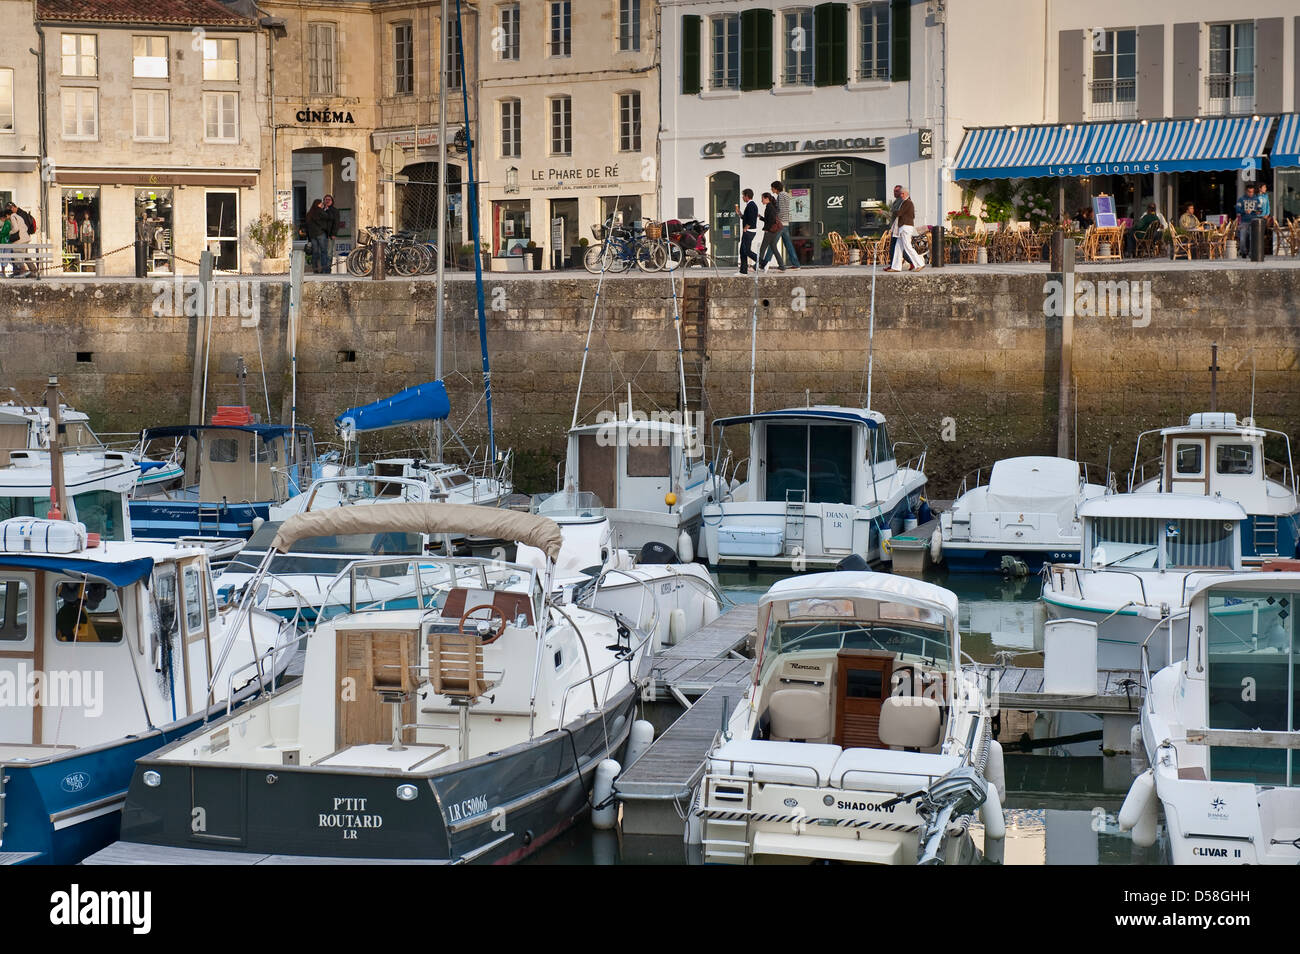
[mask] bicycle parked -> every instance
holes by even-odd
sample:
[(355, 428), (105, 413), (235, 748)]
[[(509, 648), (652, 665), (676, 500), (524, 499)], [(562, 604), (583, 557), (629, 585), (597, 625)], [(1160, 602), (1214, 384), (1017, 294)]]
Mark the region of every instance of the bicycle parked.
[(589, 247), (584, 257), (584, 267), (593, 274), (603, 271), (619, 272), (629, 269), (634, 263), (641, 271), (652, 272), (675, 266), (670, 264), (670, 248), (661, 226), (646, 218), (644, 226), (639, 222), (630, 227), (615, 223), (612, 215), (602, 227), (593, 226), (592, 231), (601, 244)]
[(385, 270), (404, 277), (431, 273), (436, 269), (438, 252), (435, 243), (420, 241), (414, 232), (397, 232), (388, 227), (373, 226), (361, 229), (361, 242), (347, 255), (346, 266), (348, 273), (356, 277), (369, 277), (374, 271), (374, 252), (376, 243), (381, 242), (385, 243)]

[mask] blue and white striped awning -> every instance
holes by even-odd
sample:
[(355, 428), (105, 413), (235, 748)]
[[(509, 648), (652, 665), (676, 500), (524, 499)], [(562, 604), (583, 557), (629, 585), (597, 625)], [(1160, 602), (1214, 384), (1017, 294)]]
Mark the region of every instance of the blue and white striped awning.
[(1272, 117), (1240, 117), (1012, 127), (977, 128), (968, 130), (955, 164), (954, 180), (1050, 176), (1065, 177), (1095, 175), (1224, 170), (1258, 167), (1272, 122)]
[(1270, 155), (1270, 164), (1273, 168), (1292, 167), (1300, 166), (1300, 114), (1290, 114), (1280, 117), (1278, 129)]

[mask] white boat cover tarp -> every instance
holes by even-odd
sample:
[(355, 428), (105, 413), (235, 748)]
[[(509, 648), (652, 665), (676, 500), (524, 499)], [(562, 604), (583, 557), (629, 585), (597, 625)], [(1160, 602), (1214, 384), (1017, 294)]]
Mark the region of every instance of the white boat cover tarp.
[(1079, 464), (1075, 461), (1056, 457), (1032, 456), (1007, 459), (995, 462), (989, 480), (986, 501), (986, 511), (993, 513), (1050, 513), (1055, 515), (1060, 526), (1067, 527), (1074, 521), (1080, 486)]
[(537, 515), (473, 505), (414, 502), (401, 502), (360, 506), (344, 506), (289, 516), (279, 529), (271, 545), (277, 552), (286, 553), (293, 544), (302, 538), (333, 535), (396, 532), (422, 533), (435, 536), (443, 534), (462, 534), (516, 541), (542, 550), (553, 562), (558, 558), (564, 541), (559, 526), (551, 519)]

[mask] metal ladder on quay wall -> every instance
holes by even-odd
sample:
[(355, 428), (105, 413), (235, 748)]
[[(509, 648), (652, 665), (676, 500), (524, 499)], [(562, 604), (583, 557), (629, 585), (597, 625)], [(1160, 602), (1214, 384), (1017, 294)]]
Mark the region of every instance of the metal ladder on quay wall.
[(783, 555), (790, 556), (804, 552), (806, 514), (806, 491), (802, 489), (786, 489), (785, 502), (783, 545)]
[(681, 311), (682, 356), (687, 408), (702, 413), (708, 420), (708, 399), (703, 380), (706, 368), (708, 344), (709, 286), (707, 279), (689, 280), (683, 277)]

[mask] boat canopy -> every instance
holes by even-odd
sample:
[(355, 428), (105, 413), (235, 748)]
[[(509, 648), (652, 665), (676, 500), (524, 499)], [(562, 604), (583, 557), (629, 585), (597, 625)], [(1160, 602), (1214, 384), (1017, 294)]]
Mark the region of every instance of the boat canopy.
[(117, 562), (81, 558), (76, 556), (26, 554), (22, 553), (0, 553), (0, 566), (9, 569), (30, 569), (86, 576), (102, 580), (116, 587), (126, 586), (144, 579), (153, 571), (154, 559), (146, 557)]
[(1072, 523), (1080, 487), (1080, 465), (1075, 461), (1057, 457), (1039, 456), (1027, 456), (1001, 460), (995, 463), (990, 475), (986, 493), (986, 509), (990, 512), (1053, 513), (1064, 526)]
[(361, 406), (346, 410), (336, 417), (335, 422), (340, 430), (351, 433), (379, 430), (430, 420), (444, 420), (449, 416), (450, 406), (445, 384), (439, 380), (404, 389), (393, 396)]
[(305, 425), (298, 425), (294, 428), (284, 425), (258, 424), (236, 425), (197, 425), (192, 424), (157, 427), (144, 429), (142, 437), (146, 440), (185, 437), (197, 439), (207, 431), (242, 431), (259, 435), (264, 441), (285, 436), (296, 430), (300, 434), (311, 434), (311, 428)]
[(499, 538), (523, 543), (545, 552), (552, 561), (558, 560), (564, 537), (555, 521), (537, 515), (472, 505), (417, 502), (401, 502), (335, 508), (292, 515), (285, 520), (271, 544), (272, 549), (285, 554), (301, 538), (347, 534), (396, 532), (421, 533), (434, 536), (451, 533)]
[(787, 578), (774, 584), (760, 600), (760, 608), (773, 603), (804, 599), (859, 598), (905, 604), (938, 611), (955, 627), (958, 616), (958, 599), (951, 591), (927, 582), (890, 574), (861, 571), (836, 571)]
[(1079, 510), (1080, 517), (1093, 519), (1110, 517), (1123, 518), (1194, 519), (1204, 520), (1243, 521), (1247, 516), (1241, 505), (1231, 500), (1178, 493), (1124, 493), (1094, 498), (1080, 505)]
[(740, 424), (779, 419), (803, 418), (853, 422), (874, 429), (884, 422), (884, 417), (877, 412), (863, 409), (827, 406), (808, 407), (777, 410), (717, 419), (713, 422), (715, 427), (727, 427)]

